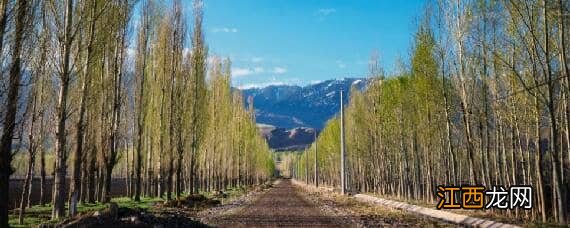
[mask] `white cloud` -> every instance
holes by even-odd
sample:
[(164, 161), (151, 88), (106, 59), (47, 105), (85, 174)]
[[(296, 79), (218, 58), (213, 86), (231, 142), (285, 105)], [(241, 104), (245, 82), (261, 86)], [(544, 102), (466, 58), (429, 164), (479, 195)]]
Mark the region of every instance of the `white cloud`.
[[(278, 75), (283, 74), (287, 72), (287, 68), (283, 67), (275, 67), (271, 69), (272, 68), (265, 68), (261, 66), (254, 66), (252, 67), (236, 67), (232, 68), (232, 76), (235, 77), (241, 77), (253, 75), (259, 75), (265, 73), (270, 73), (276, 75)], [(271, 79), (275, 81), (275, 78)]]
[(287, 85), (289, 84), (284, 82), (278, 81), (273, 81), (275, 82), (256, 83), (247, 84), (238, 86), (238, 88), (242, 90), (245, 89), (258, 88), (262, 88), (273, 85)]
[(237, 28), (221, 27), (216, 27), (212, 29), (212, 32), (217, 33), (221, 32), (228, 33), (237, 33), (238, 31), (238, 29)]
[(233, 68), (232, 70), (232, 74), (234, 77), (238, 77), (247, 76), (253, 74), (253, 71), (251, 69), (247, 68)]
[(252, 59), (251, 57), (251, 62), (256, 63), (262, 62), (263, 60), (263, 58), (259, 57), (253, 57)]
[(250, 83), (246, 84), (238, 84), (237, 88), (241, 89), (262, 88), (269, 86), (286, 85), (292, 86), (297, 85), (298, 85), (303, 82), (298, 78), (296, 78), (296, 77), (283, 80), (276, 80), (275, 77), (272, 77), (271, 81)]
[(251, 75), (258, 74), (265, 72), (265, 70), (261, 67), (248, 68), (244, 68), (236, 67), (237, 68), (232, 68), (232, 75), (235, 77), (242, 77)]
[(338, 67), (342, 69), (346, 68), (346, 64), (341, 60), (337, 60), (336, 63)]
[(287, 72), (287, 69), (283, 67), (274, 67), (273, 69), (273, 73), (276, 74), (283, 74)]

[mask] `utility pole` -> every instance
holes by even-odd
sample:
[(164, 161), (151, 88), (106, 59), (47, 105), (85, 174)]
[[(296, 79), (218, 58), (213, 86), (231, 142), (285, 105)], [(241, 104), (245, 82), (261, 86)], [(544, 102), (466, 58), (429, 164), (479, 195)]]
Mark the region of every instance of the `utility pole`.
[(341, 90), (340, 93), (340, 135), (340, 139), (341, 167), (341, 193), (343, 196), (346, 192), (346, 182), (345, 161), (345, 154), (344, 133), (344, 122), (343, 95), (343, 90)]
[(318, 187), (318, 167), (317, 154), (318, 150), (317, 145), (318, 147), (317, 140), (317, 129), (315, 129), (314, 132), (314, 143), (315, 150), (314, 161), (314, 178), (315, 186)]
[(296, 165), (295, 170), (295, 179), (301, 178), (300, 177), (299, 175), (300, 171), (299, 165), (300, 163), (300, 158), (301, 160), (300, 156), (295, 156), (296, 158), (295, 167)]
[(309, 163), (308, 151), (305, 151), (305, 160), (306, 158), (305, 167), (305, 181), (308, 186), (309, 184), (309, 171), (308, 164), (309, 166), (308, 162)]

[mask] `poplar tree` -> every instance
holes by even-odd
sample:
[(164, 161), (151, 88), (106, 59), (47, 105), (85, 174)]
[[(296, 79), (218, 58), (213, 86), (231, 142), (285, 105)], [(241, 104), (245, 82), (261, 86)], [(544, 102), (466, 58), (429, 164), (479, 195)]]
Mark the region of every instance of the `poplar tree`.
[[(12, 156), (12, 142), (15, 130), (17, 126), (16, 120), (16, 116), (18, 112), (18, 105), (20, 89), (20, 83), (22, 79), (22, 65), (24, 61), (22, 59), (22, 54), (25, 50), (23, 45), (26, 38), (26, 28), (30, 22), (30, 11), (31, 5), (29, 1), (25, 0), (20, 0), (15, 3), (14, 36), (10, 51), (11, 59), (8, 82), (8, 90), (4, 105), (6, 109), (3, 114), (2, 129), (2, 135), (0, 141), (0, 214), (0, 226), (8, 226), (9, 183), (11, 175), (13, 171), (11, 166)], [(7, 22), (7, 14), (6, 16), (8, 2), (3, 0), (0, 4), (0, 41), (0, 51), (2, 51), (5, 27)]]

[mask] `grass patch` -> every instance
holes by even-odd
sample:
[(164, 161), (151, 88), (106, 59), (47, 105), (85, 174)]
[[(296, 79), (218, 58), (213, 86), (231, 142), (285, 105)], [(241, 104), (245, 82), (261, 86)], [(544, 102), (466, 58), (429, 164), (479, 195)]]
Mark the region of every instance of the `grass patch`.
[[(37, 225), (41, 223), (47, 222), (49, 221), (49, 217), (47, 218), (38, 217), (34, 216), (27, 216), (25, 217), (22, 225), (19, 224), (19, 220), (17, 215), (10, 215), (9, 218), (9, 223), (10, 227), (32, 227)], [(53, 221), (53, 223), (57, 223), (57, 221)]]
[[(36, 205), (26, 209), (23, 224), (20, 226), (18, 217), (19, 211), (18, 209), (12, 210), (9, 216), (9, 223), (10, 227), (33, 227), (38, 225), (44, 223), (48, 222), (54, 224), (59, 222), (59, 220), (51, 220), (51, 215), (52, 207), (50, 204), (42, 205)], [(139, 208), (144, 210), (148, 209), (153, 206), (158, 202), (163, 200), (159, 198), (141, 198), (140, 202), (137, 202), (128, 197), (119, 197), (117, 198), (113, 198), (110, 202), (115, 202), (119, 207), (132, 208)], [(78, 204), (78, 213), (83, 213), (101, 210), (107, 208), (107, 205), (102, 203), (87, 203), (83, 204)], [(66, 213), (68, 210), (68, 206), (66, 203)]]
[(225, 190), (224, 193), (227, 194), (228, 199), (229, 198), (233, 198), (238, 197), (242, 195), (248, 191), (243, 187), (236, 187), (234, 188), (230, 188)]
[(252, 190), (252, 188), (248, 188), (243, 186), (239, 187), (228, 188), (222, 191), (223, 195), (218, 194), (218, 192), (214, 191), (201, 191), (198, 193), (208, 198), (221, 200), (222, 204), (228, 200), (234, 199), (243, 195), (248, 192)]
[(116, 198), (113, 198), (112, 201), (113, 202), (117, 203), (119, 207), (134, 208), (147, 209), (153, 206), (157, 203), (162, 201), (164, 200), (160, 198), (156, 198), (144, 197), (138, 202), (135, 201), (128, 197), (120, 197)]
[[(10, 227), (35, 227), (43, 223), (47, 223), (56, 224), (62, 220), (51, 220), (52, 204), (47, 204), (45, 205), (36, 205), (26, 209), (23, 223), (21, 226), (18, 219), (19, 209), (12, 210), (9, 216), (9, 223)], [(144, 210), (152, 209), (155, 205), (167, 201), (163, 198), (141, 197), (141, 199), (138, 203), (129, 197), (117, 197), (111, 199), (111, 202), (115, 202), (121, 208), (129, 208), (133, 209), (136, 208)], [(210, 199), (218, 199), (223, 203), (247, 193), (249, 189), (245, 187), (237, 187), (233, 188), (230, 188), (223, 191), (225, 197), (221, 197), (215, 192), (201, 192), (199, 193)], [(98, 203), (85, 203), (83, 204), (78, 204), (78, 213), (81, 214), (105, 209), (108, 204)], [(183, 193), (182, 197), (187, 197), (188, 193)], [(68, 211), (68, 204), (66, 204), (65, 210)]]

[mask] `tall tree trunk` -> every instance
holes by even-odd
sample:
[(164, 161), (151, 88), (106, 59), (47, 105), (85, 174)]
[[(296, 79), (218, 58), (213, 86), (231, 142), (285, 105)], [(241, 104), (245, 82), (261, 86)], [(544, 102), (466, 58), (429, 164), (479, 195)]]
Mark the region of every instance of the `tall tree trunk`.
[[(40, 150), (40, 188), (39, 205), (43, 206), (44, 204), (45, 206), (46, 190), (47, 186), (46, 185), (46, 174), (45, 155), (45, 149), (42, 147)], [(43, 133), (44, 132), (40, 133), (43, 134)]]
[(144, 97), (146, 61), (149, 24), (149, 4), (146, 0), (143, 4), (141, 16), (142, 20), (140, 27), (138, 38), (138, 47), (136, 63), (136, 73), (140, 81), (138, 99), (138, 106), (137, 121), (138, 127), (137, 142), (135, 175), (135, 192), (134, 201), (140, 201), (141, 189), (142, 154), (142, 150), (144, 130), (144, 125), (146, 117), (143, 113), (145, 109), (144, 103), (145, 103)]
[[(565, 108), (563, 111), (565, 114), (566, 124), (565, 128), (566, 134), (566, 143), (567, 147), (566, 150), (568, 158), (567, 164), (570, 165), (570, 106), (569, 102), (570, 90), (570, 79), (568, 78), (570, 75), (570, 69), (567, 62), (567, 55), (566, 32), (566, 17), (562, 16), (565, 12), (563, 10), (565, 5), (563, 0), (558, 0), (558, 13), (559, 17), (558, 24), (558, 29), (560, 44), (560, 60), (562, 69), (561, 71), (563, 74), (563, 83), (565, 87), (566, 93), (564, 101)], [(570, 203), (570, 193), (567, 192), (570, 187), (570, 167), (567, 167), (566, 172), (561, 175), (566, 177), (565, 182), (567, 183), (566, 186), (566, 202)], [(563, 158), (561, 158), (561, 165), (565, 164)], [(563, 173), (564, 171), (564, 167), (562, 167)]]
[(90, 151), (89, 155), (88, 156), (88, 167), (87, 171), (88, 171), (87, 197), (86, 201), (90, 203), (94, 203), (96, 200), (96, 178), (97, 173), (96, 160), (97, 148), (93, 147)]
[(192, 96), (193, 101), (192, 108), (192, 135), (190, 167), (190, 194), (197, 192), (196, 177), (197, 173), (196, 171), (198, 147), (202, 138), (200, 134), (202, 134), (203, 119), (201, 117), (203, 111), (204, 113), (203, 107), (205, 96), (205, 87), (204, 82), (206, 74), (206, 60), (207, 52), (202, 31), (202, 24), (203, 18), (202, 5), (202, 1), (195, 1), (193, 6), (194, 10), (194, 28), (192, 40), (192, 45), (193, 51), (191, 57), (191, 66), (192, 68), (190, 73), (194, 84), (193, 88), (194, 92)]
[[(41, 107), (40, 118), (40, 133), (39, 131), (40, 137), (39, 143), (40, 155), (40, 195), (39, 204), (43, 206), (45, 204), (46, 192), (46, 176), (45, 153), (45, 148), (43, 147), (44, 127), (45, 127), (44, 118), (45, 107)], [(47, 10), (45, 2), (42, 6), (42, 24), (44, 27), (42, 31), (43, 34), (41, 46), (40, 62), (45, 62), (47, 58), (48, 49), (47, 48), (48, 39), (47, 37), (48, 31), (45, 27), (46, 21), (46, 12)], [(42, 74), (46, 74), (46, 66), (41, 64), (40, 73)], [(41, 95), (43, 100), (44, 81), (42, 84), (42, 91)]]
[(543, 0), (543, 5), (544, 40), (544, 45), (545, 63), (547, 76), (548, 98), (548, 109), (551, 126), (551, 141), (550, 146), (553, 163), (552, 171), (553, 187), (554, 192), (553, 193), (554, 200), (557, 206), (557, 219), (558, 223), (563, 224), (567, 220), (566, 213), (567, 203), (565, 198), (566, 196), (566, 191), (565, 186), (562, 181), (562, 177), (563, 173), (561, 167), (560, 155), (558, 121), (556, 117), (556, 97), (555, 86), (556, 80), (553, 78), (550, 59), (549, 41), (549, 32), (550, 34), (549, 23), (547, 13), (547, 0)]
[[(122, 76), (123, 72), (122, 69), (124, 54), (123, 54), (125, 42), (126, 30), (126, 22), (122, 21), (127, 17), (121, 12), (116, 15), (120, 20), (117, 24), (119, 37), (115, 46), (113, 64), (113, 105), (111, 121), (111, 126), (109, 140), (109, 150), (110, 154), (106, 157), (108, 158), (105, 174), (106, 174), (105, 181), (104, 195), (103, 202), (106, 203), (110, 202), (111, 194), (112, 173), (117, 161), (118, 145), (119, 141), (118, 137), (121, 118), (121, 103), (122, 81)], [(121, 5), (118, 7), (126, 7)], [(121, 9), (122, 11), (127, 9)]]
[(56, 133), (55, 172), (53, 196), (53, 202), (52, 219), (57, 219), (65, 216), (64, 211), (65, 208), (66, 168), (67, 153), (66, 148), (66, 132), (67, 108), (67, 102), (71, 71), (70, 66), (70, 57), (72, 46), (72, 33), (71, 29), (73, 21), (73, 0), (66, 0), (65, 5), (66, 6), (65, 13), (64, 38), (64, 42), (62, 47), (63, 53), (62, 68), (60, 74), (60, 80), (57, 110), (57, 131)]
[(94, 5), (89, 5), (91, 11), (89, 29), (89, 35), (87, 43), (86, 56), (82, 71), (83, 77), (81, 88), (80, 108), (79, 113), (79, 119), (77, 123), (76, 145), (76, 149), (74, 154), (73, 163), (72, 183), (70, 189), (69, 215), (74, 216), (77, 212), (77, 203), (78, 203), (81, 185), (81, 176), (83, 152), (83, 146), (85, 124), (84, 121), (87, 102), (86, 101), (89, 95), (89, 90), (91, 83), (91, 77), (89, 74), (89, 66), (91, 62), (91, 57), (93, 46), (94, 35), (95, 33), (96, 17), (97, 1), (92, 1)]
[[(174, 140), (175, 134), (174, 126), (174, 122), (175, 102), (174, 103), (175, 98), (174, 94), (175, 72), (176, 68), (175, 67), (176, 62), (174, 54), (174, 48), (171, 54), (172, 59), (171, 60), (170, 83), (170, 87), (169, 91), (170, 95), (169, 102), (170, 102), (169, 113), (169, 156), (167, 175), (167, 200), (171, 200), (172, 196), (173, 188), (174, 156), (174, 151), (176, 147)], [(177, 34), (174, 32), (174, 36)]]
[[(29, 194), (31, 191), (31, 182), (33, 178), (33, 171), (35, 160), (35, 156), (37, 148), (37, 144), (36, 137), (34, 133), (36, 120), (37, 116), (36, 111), (38, 107), (38, 96), (41, 98), (43, 90), (38, 93), (37, 88), (39, 80), (36, 77), (34, 87), (31, 93), (33, 93), (32, 107), (31, 120), (29, 134), (28, 138), (29, 144), (28, 152), (29, 154), (29, 158), (26, 176), (24, 183), (23, 190), (20, 203), (19, 220), (19, 224), (22, 225), (24, 221), (24, 215), (26, 206), (29, 205)], [(35, 76), (39, 78), (39, 75)], [(40, 103), (41, 106), (41, 100)]]
[(162, 197), (163, 194), (165, 189), (164, 188), (163, 171), (162, 162), (164, 154), (165, 140), (165, 136), (164, 125), (165, 119), (164, 115), (165, 111), (165, 94), (166, 88), (165, 90), (166, 85), (164, 85), (164, 81), (161, 86), (161, 100), (160, 104), (159, 125), (159, 155), (157, 165), (157, 179), (158, 197)]
[[(0, 226), (4, 227), (8, 227), (9, 182), (10, 176), (13, 171), (11, 167), (12, 155), (12, 141), (16, 124), (16, 115), (18, 112), (18, 103), (20, 84), (22, 75), (21, 70), (21, 53), (24, 34), (25, 22), (28, 10), (28, 0), (19, 0), (17, 3), (17, 9), (14, 36), (11, 55), (12, 61), (10, 68), (9, 82), (8, 89), (8, 94), (6, 98), (5, 111), (2, 136), (0, 140)], [(6, 22), (6, 10), (7, 4), (5, 0), (0, 3), (0, 40), (3, 40), (4, 27)], [(0, 42), (0, 52), (2, 47)]]
[(154, 138), (152, 134), (148, 137), (150, 138), (148, 143), (147, 144), (146, 159), (146, 163), (147, 165), (145, 166), (146, 172), (145, 171), (146, 179), (145, 186), (146, 186), (144, 195), (147, 196), (153, 195), (153, 191), (152, 190), (154, 189), (153, 184), (153, 177), (154, 179), (152, 160), (153, 162), (153, 152), (151, 148), (151, 146), (154, 142)]
[(440, 55), (440, 60), (442, 64), (442, 90), (444, 102), (444, 109), (446, 124), (446, 133), (447, 151), (450, 156), (451, 160), (451, 166), (452, 170), (451, 175), (452, 184), (458, 184), (459, 180), (457, 176), (457, 172), (458, 168), (456, 151), (453, 144), (452, 139), (452, 123), (451, 118), (449, 114), (449, 106), (446, 80), (445, 67), (445, 57), (442, 50), (442, 52)]

